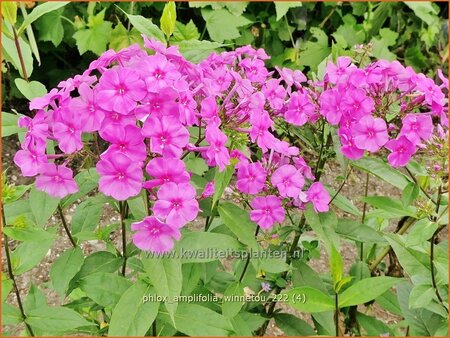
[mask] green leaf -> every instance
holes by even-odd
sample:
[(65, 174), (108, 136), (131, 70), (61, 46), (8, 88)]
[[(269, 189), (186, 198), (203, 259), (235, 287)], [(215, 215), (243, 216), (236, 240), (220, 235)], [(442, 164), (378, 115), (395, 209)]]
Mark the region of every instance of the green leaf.
[(15, 240), (20, 241), (44, 241), (51, 240), (55, 238), (54, 234), (47, 231), (41, 228), (32, 227), (22, 228), (8, 227), (4, 227), (3, 231), (7, 236)]
[(440, 21), (438, 16), (439, 12), (438, 8), (434, 7), (432, 2), (419, 1), (417, 2), (405, 1), (404, 4), (413, 10), (414, 14), (418, 17), (423, 21), (429, 25), (436, 23), (436, 21)]
[(2, 314), (1, 312), (2, 325), (14, 325), (22, 323), (22, 316), (20, 310), (16, 307), (9, 304), (5, 302), (5, 303), (2, 304)]
[(428, 66), (428, 61), (427, 59), (422, 52), (420, 46), (416, 44), (411, 47), (407, 48), (405, 52), (405, 65), (410, 66), (411, 66), (417, 71), (424, 68)]
[(368, 336), (383, 336), (387, 334), (390, 336), (395, 336), (395, 334), (391, 328), (381, 321), (373, 317), (357, 312), (356, 315), (357, 322), (362, 326)]
[[(20, 60), (14, 40), (8, 37), (2, 31), (2, 54), (3, 58), (14, 66), (18, 70), (21, 77), (25, 77), (24, 76), (21, 65)], [(25, 70), (28, 77), (30, 77), (33, 71), (33, 58), (30, 46), (20, 35), (18, 39), (25, 66)]]
[(20, 78), (15, 79), (15, 81), (17, 87), (24, 97), (25, 96), (30, 102), (33, 98), (38, 97), (44, 96), (47, 92), (46, 87), (41, 83), (37, 81), (32, 81), (28, 82)]
[(139, 280), (129, 288), (121, 297), (119, 301), (113, 310), (109, 325), (108, 336), (145, 336), (145, 334), (155, 319), (158, 312), (159, 302), (144, 302), (143, 300), (144, 296), (150, 295), (155, 293), (153, 288), (143, 281)]
[(401, 316), (402, 314), (399, 303), (397, 299), (397, 297), (393, 292), (389, 291), (386, 292), (375, 299), (376, 303), (378, 304), (384, 309), (396, 315), (397, 315)]
[(105, 51), (110, 38), (110, 35), (112, 31), (112, 23), (108, 21), (104, 21), (104, 17), (106, 9), (104, 9), (92, 18), (90, 16), (89, 19), (88, 28), (78, 30), (72, 37), (76, 40), (76, 44), (80, 53), (83, 54), (88, 51), (91, 51), (97, 55), (101, 54)]
[(438, 228), (438, 224), (434, 222), (431, 222), (429, 219), (425, 218), (420, 220), (413, 224), (412, 229), (408, 232), (405, 244), (406, 247), (410, 247), (424, 243), (429, 240), (437, 229)]
[(292, 279), (294, 287), (298, 287), (306, 285), (313, 285), (318, 290), (326, 293), (327, 291), (326, 287), (318, 273), (310, 267), (307, 263), (300, 260), (296, 260), (292, 262), (295, 269), (294, 269), (292, 273)]
[(12, 25), (16, 24), (17, 18), (17, 3), (12, 1), (2, 1), (1, 6), (2, 17)]
[(110, 42), (109, 47), (117, 51), (130, 46), (135, 43), (142, 44), (142, 38), (139, 32), (134, 28), (129, 31), (125, 28), (121, 22), (118, 23), (111, 33)]
[(421, 284), (413, 287), (409, 296), (409, 307), (412, 309), (421, 308), (425, 308), (429, 304), (430, 304), (435, 296), (435, 290), (431, 284)]
[(385, 217), (393, 218), (407, 216), (416, 217), (415, 211), (410, 207), (404, 207), (401, 201), (391, 198), (383, 196), (370, 196), (362, 199), (362, 200), (375, 207), (382, 210), (387, 212)]
[(146, 274), (154, 287), (156, 292), (160, 296), (164, 296), (169, 297), (167, 302), (164, 303), (173, 321), (175, 313), (179, 304), (173, 300), (175, 297), (180, 295), (182, 287), (182, 265), (180, 259), (172, 258), (161, 258), (156, 257), (152, 258), (144, 258), (142, 261)]
[(93, 323), (88, 321), (82, 316), (73, 310), (65, 307), (56, 306), (54, 307), (41, 307), (28, 312), (26, 322), (32, 327), (46, 332), (55, 333), (60, 333), (70, 331), (80, 327), (94, 325)]
[(192, 157), (194, 158), (189, 158), (186, 162), (186, 167), (188, 171), (198, 175), (201, 176), (206, 172), (209, 168), (206, 164), (204, 159), (196, 157)]
[(101, 195), (91, 197), (84, 201), (78, 205), (72, 218), (72, 234), (76, 236), (77, 234), (81, 233), (92, 232), (96, 229), (100, 222), (100, 218), (103, 206), (105, 202), (105, 197)]
[(131, 23), (140, 33), (145, 34), (148, 38), (152, 38), (153, 37), (160, 41), (164, 43), (166, 43), (165, 36), (164, 38), (164, 33), (154, 24), (153, 24), (151, 20), (139, 15), (133, 15), (125, 13), (128, 19)]
[(382, 276), (363, 279), (355, 283), (345, 290), (339, 295), (339, 308), (362, 304), (372, 300), (376, 298), (381, 295), (387, 291), (393, 286), (403, 279), (390, 277)]
[(231, 179), (235, 169), (235, 164), (231, 164), (226, 167), (226, 169), (220, 172), (218, 168), (216, 168), (216, 170), (214, 180), (214, 193), (213, 197), (212, 208), (216, 207), (215, 206), (222, 196), (225, 189), (228, 185)]
[[(244, 296), (244, 290), (242, 285), (238, 282), (232, 282), (229, 286), (225, 291), (223, 300), (222, 309), (222, 314), (226, 317), (231, 319), (237, 315), (244, 304), (244, 303), (237, 300)], [(232, 297), (238, 297), (235, 299)]]
[(300, 55), (299, 60), (301, 66), (308, 66), (314, 69), (329, 55), (331, 50), (328, 45), (328, 37), (325, 32), (320, 29), (316, 27), (311, 27), (310, 30), (312, 37), (315, 41), (310, 40), (303, 43), (300, 47)]
[(90, 168), (90, 169), (82, 171), (75, 176), (74, 179), (78, 186), (78, 191), (75, 193), (65, 197), (61, 200), (61, 204), (62, 208), (64, 208), (75, 202), (77, 200), (85, 196), (95, 188), (98, 186), (99, 176), (95, 168)]
[(331, 245), (330, 258), (329, 265), (330, 263), (330, 270), (333, 282), (334, 287), (336, 292), (338, 292), (337, 287), (338, 284), (341, 280), (343, 276), (343, 261), (341, 256), (339, 252), (335, 247), (334, 245)]
[(339, 219), (336, 231), (338, 234), (348, 239), (360, 242), (381, 243), (385, 243), (386, 241), (382, 236), (382, 235), (372, 228), (368, 226), (353, 220), (344, 218), (346, 219)]
[(183, 40), (185, 41), (176, 42), (182, 55), (189, 61), (196, 63), (198, 63), (203, 60), (207, 58), (210, 54), (218, 48), (224, 45), (217, 42), (212, 42), (205, 40), (200, 41), (198, 40)]
[(1, 288), (1, 301), (3, 304), (6, 300), (6, 299), (12, 290), (13, 288), (13, 283), (11, 279), (7, 279), (5, 276), (5, 274), (2, 275)]
[[(174, 30), (173, 35), (173, 41), (177, 42), (187, 40), (197, 40), (200, 38), (200, 34), (196, 26), (192, 20), (192, 19), (185, 25), (183, 24), (177, 21), (176, 21)], [(197, 159), (201, 159), (199, 158), (194, 158)]]
[(46, 193), (38, 190), (33, 186), (31, 189), (29, 196), (29, 201), (30, 207), (36, 223), (36, 225), (43, 227), (47, 221), (53, 214), (57, 208), (59, 201), (59, 199), (50, 196)]
[(168, 39), (173, 33), (175, 28), (176, 18), (176, 7), (174, 1), (170, 1), (165, 4), (162, 15), (160, 19), (160, 27), (161, 29), (167, 37)]
[(82, 250), (78, 247), (74, 248), (71, 248), (62, 253), (55, 261), (52, 265), (50, 271), (50, 277), (52, 285), (56, 292), (63, 298), (64, 298), (70, 282), (74, 276), (78, 273), (84, 261), (84, 256)]
[(228, 202), (226, 202), (219, 205), (218, 210), (221, 219), (230, 230), (237, 236), (238, 240), (246, 245), (251, 249), (258, 250), (259, 246), (256, 240), (255, 235), (256, 225), (250, 219), (249, 213), (236, 205)]
[(1, 123), (2, 121), (1, 129), (2, 137), (5, 137), (16, 134), (22, 131), (23, 129), (18, 126), (18, 120), (20, 116), (21, 115), (11, 113), (1, 112)]
[(242, 16), (235, 16), (225, 9), (212, 10), (206, 9), (201, 9), (202, 16), (206, 22), (206, 25), (210, 38), (214, 41), (222, 43), (225, 40), (229, 40), (234, 39), (239, 37), (240, 35), (238, 28), (244, 26), (251, 24), (252, 22), (246, 18)]
[(53, 11), (65, 6), (66, 5), (71, 2), (45, 2), (35, 7), (32, 11), (23, 22), (18, 31), (19, 36), (27, 27), (29, 25), (45, 14)]
[(31, 282), (31, 286), (29, 290), (28, 294), (25, 299), (23, 305), (25, 312), (27, 313), (35, 309), (43, 307), (47, 307), (47, 301), (44, 293), (37, 287), (32, 283)]
[(64, 27), (62, 23), (61, 16), (64, 10), (63, 8), (56, 10), (51, 12), (44, 15), (36, 21), (36, 26), (39, 32), (39, 41), (48, 41), (52, 42), (55, 47), (58, 47), (62, 41), (64, 36)]
[(312, 313), (329, 311), (334, 309), (334, 299), (330, 295), (326, 294), (319, 290), (315, 288), (307, 286), (302, 287), (298, 287), (282, 293), (282, 299), (287, 301), (286, 303), (292, 307), (302, 312), (308, 313)]
[(98, 304), (105, 307), (109, 307), (113, 308), (118, 302), (125, 291), (133, 284), (127, 279), (122, 276), (112, 273), (98, 272), (84, 277), (79, 281), (79, 285), (82, 291), (86, 292), (86, 295)]
[(419, 186), (413, 182), (409, 182), (403, 190), (402, 195), (402, 202), (405, 207), (409, 206), (414, 200), (418, 197), (420, 190)]
[(301, 7), (302, 3), (298, 1), (291, 1), (293, 2), (285, 1), (274, 1), (276, 12), (276, 20), (279, 21), (283, 16), (287, 14), (287, 13), (290, 8)]
[(304, 214), (306, 218), (307, 223), (313, 230), (320, 240), (321, 239), (325, 244), (329, 253), (331, 245), (333, 245), (337, 248), (339, 248), (339, 238), (336, 233), (337, 219), (336, 215), (331, 211), (324, 213), (316, 213), (313, 208), (310, 204), (308, 204)]
[(228, 235), (218, 233), (206, 232), (188, 232), (183, 234), (181, 239), (175, 246), (175, 251), (183, 263), (194, 263), (214, 261), (226, 257), (231, 250), (237, 250), (242, 249), (242, 245), (234, 238)]
[[(174, 323), (178, 331), (190, 336), (230, 336), (233, 331), (231, 324), (228, 319), (212, 310), (200, 305), (181, 302), (178, 306), (177, 310), (174, 316)], [(167, 318), (162, 317), (167, 321), (168, 314), (164, 316)]]
[(275, 322), (278, 327), (283, 331), (285, 336), (313, 336), (317, 334), (312, 327), (308, 323), (301, 319), (291, 314), (281, 313), (277, 313), (274, 318), (275, 318)]

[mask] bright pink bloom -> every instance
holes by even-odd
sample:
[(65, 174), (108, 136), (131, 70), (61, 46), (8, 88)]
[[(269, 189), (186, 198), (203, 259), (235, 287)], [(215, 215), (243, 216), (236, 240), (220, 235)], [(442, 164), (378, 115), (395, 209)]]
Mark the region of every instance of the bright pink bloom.
[(312, 172), (311, 168), (306, 162), (303, 157), (299, 156), (293, 159), (294, 161), (294, 165), (303, 176), (311, 180), (314, 180), (314, 176)]
[(279, 85), (280, 79), (271, 79), (266, 81), (264, 86), (261, 89), (272, 109), (278, 110), (282, 108), (284, 104), (284, 100), (286, 96), (286, 91), (283, 86)]
[(252, 200), (250, 204), (253, 209), (250, 214), (250, 217), (252, 221), (257, 223), (262, 229), (267, 230), (271, 228), (276, 222), (280, 223), (284, 221), (285, 215), (285, 211), (281, 203), (281, 199), (273, 195), (269, 195), (264, 197), (257, 197)]
[(155, 153), (160, 154), (165, 157), (181, 157), (183, 148), (188, 144), (189, 138), (189, 133), (187, 129), (181, 125), (179, 121), (170, 116), (164, 116), (160, 117), (154, 116), (150, 116), (145, 122), (141, 133), (146, 137), (150, 138), (151, 142), (151, 151)]
[(164, 55), (158, 54), (149, 57), (148, 61), (143, 65), (146, 67), (145, 72), (149, 76), (146, 76), (145, 81), (148, 90), (154, 92), (158, 92), (160, 88), (172, 86), (176, 80), (180, 78), (181, 74), (177, 70), (174, 64), (172, 64)]
[(66, 111), (59, 115), (61, 119), (53, 123), (52, 128), (53, 134), (58, 142), (58, 146), (64, 153), (69, 154), (73, 153), (83, 148), (83, 143), (81, 139), (82, 129), (82, 120), (73, 113), (69, 111)]
[(293, 197), (293, 198), (298, 196), (304, 184), (304, 178), (296, 168), (292, 165), (287, 164), (280, 167), (272, 174), (271, 181), (274, 186), (276, 186), (281, 196), (286, 197)]
[(412, 156), (416, 152), (416, 148), (414, 144), (404, 136), (400, 136), (397, 140), (391, 140), (384, 146), (392, 152), (388, 156), (388, 162), (394, 167), (402, 167), (407, 165)]
[(104, 154), (112, 153), (110, 157), (114, 157), (116, 152), (127, 156), (130, 160), (138, 162), (145, 160), (147, 156), (146, 147), (144, 142), (144, 138), (141, 133), (141, 129), (132, 125), (120, 126), (109, 125), (100, 132), (101, 137), (108, 142), (112, 143)]
[(156, 93), (150, 92), (142, 101), (142, 105), (139, 105), (134, 111), (136, 116), (139, 120), (144, 121), (150, 115), (155, 114), (159, 116), (166, 115), (170, 115), (178, 119), (179, 117), (179, 109), (176, 100), (178, 98), (178, 94), (173, 88), (165, 87), (160, 90)]
[(36, 114), (32, 119), (27, 116), (20, 116), (18, 120), (18, 126), (21, 128), (27, 128), (23, 143), (22, 144), (22, 148), (25, 149), (32, 143), (42, 145), (45, 149), (45, 142), (47, 138), (48, 134), (48, 124), (46, 121), (47, 115), (43, 110), (39, 110)]
[(347, 130), (340, 129), (339, 132), (340, 139), (342, 144), (342, 147), (340, 148), (342, 152), (346, 157), (350, 159), (355, 160), (362, 158), (364, 154), (364, 150), (357, 147), (355, 144), (354, 138), (351, 135), (351, 131)]
[(312, 203), (314, 208), (316, 212), (327, 212), (329, 209), (329, 204), (331, 200), (331, 198), (328, 192), (320, 182), (314, 182), (309, 188), (307, 192), (307, 200)]
[(147, 173), (155, 179), (153, 179), (144, 183), (144, 187), (148, 189), (153, 187), (162, 185), (169, 182), (180, 183), (185, 183), (189, 182), (190, 178), (189, 174), (186, 170), (186, 165), (182, 160), (175, 158), (162, 158), (161, 157), (152, 159), (147, 165), (146, 168)]
[(244, 70), (247, 77), (249, 79), (253, 82), (257, 82), (262, 83), (266, 80), (268, 73), (267, 69), (263, 61), (258, 59), (250, 59), (246, 58), (239, 63), (239, 65)]
[(205, 186), (203, 191), (200, 197), (202, 199), (207, 198), (214, 195), (215, 189), (214, 182), (208, 182)]
[(314, 105), (310, 101), (308, 95), (305, 93), (294, 92), (291, 96), (288, 107), (288, 109), (285, 113), (285, 117), (286, 121), (295, 125), (300, 126), (304, 125), (308, 120), (310, 116), (314, 114), (315, 109)]
[(360, 149), (365, 149), (371, 152), (376, 152), (387, 142), (389, 138), (387, 132), (387, 128), (386, 124), (384, 120), (380, 118), (374, 118), (371, 116), (365, 116), (355, 125), (353, 130), (354, 138), (355, 145)]
[(90, 132), (97, 131), (101, 126), (103, 120), (105, 116), (105, 112), (97, 106), (96, 100), (94, 96), (94, 92), (86, 83), (82, 83), (78, 88), (80, 96), (69, 101), (69, 110), (76, 116), (81, 120), (81, 127), (82, 131), (86, 132)]
[(120, 67), (122, 68), (113, 68), (105, 71), (99, 81), (98, 90), (96, 98), (98, 103), (101, 108), (110, 111), (114, 111), (120, 114), (128, 115), (136, 106), (138, 101), (142, 100), (146, 96), (147, 92), (144, 81), (140, 79), (139, 74), (132, 70)]
[(375, 108), (373, 100), (367, 96), (364, 90), (359, 88), (355, 89), (344, 92), (346, 93), (341, 92), (340, 95), (344, 95), (341, 103), (341, 107), (344, 112), (353, 118), (361, 118), (372, 113)]
[(171, 251), (174, 246), (174, 239), (179, 240), (181, 236), (181, 234), (177, 228), (174, 228), (165, 223), (161, 222), (158, 218), (152, 216), (146, 217), (140, 222), (131, 223), (131, 230), (136, 232), (133, 236), (133, 243), (140, 249), (146, 251), (150, 251), (154, 253), (162, 253)]
[(250, 137), (252, 142), (256, 142), (258, 146), (262, 149), (264, 154), (268, 149), (273, 147), (275, 137), (267, 130), (273, 126), (273, 122), (267, 112), (264, 111), (262, 112), (255, 113), (251, 115), (250, 120), (252, 127), (250, 133)]
[(335, 125), (339, 123), (341, 119), (342, 115), (341, 104), (342, 98), (342, 94), (340, 90), (336, 89), (327, 90), (323, 92), (320, 96), (319, 100), (320, 106), (320, 112), (327, 120), (330, 124)]
[(53, 163), (46, 163), (44, 164), (40, 164), (39, 169), (40, 175), (36, 178), (35, 185), (37, 190), (43, 191), (53, 197), (62, 198), (70, 194), (74, 193), (78, 191), (78, 187), (76, 183), (73, 178), (73, 171), (69, 168), (63, 165), (58, 166)]
[(334, 63), (330, 62), (329, 61), (326, 67), (326, 73), (328, 76), (328, 81), (334, 84), (338, 83), (341, 78), (345, 75), (346, 71), (346, 69), (350, 66), (351, 62), (351, 58), (350, 57), (346, 57), (342, 56), (344, 57), (339, 57), (337, 60), (337, 67)]
[(407, 114), (402, 121), (402, 127), (400, 132), (400, 136), (405, 136), (409, 140), (415, 145), (421, 144), (421, 140), (428, 140), (432, 136), (433, 130), (433, 125), (431, 116), (423, 114)]
[(207, 150), (205, 154), (209, 161), (210, 165), (218, 165), (219, 171), (223, 171), (230, 162), (230, 158), (228, 150), (225, 146), (227, 141), (227, 137), (219, 128), (214, 125), (211, 125), (206, 128), (206, 135), (205, 139), (210, 145)]
[(241, 163), (238, 165), (237, 178), (236, 186), (241, 192), (249, 194), (256, 194), (260, 192), (264, 188), (266, 177), (266, 173), (260, 162), (256, 162), (254, 163)]
[(188, 183), (175, 184), (172, 181), (161, 186), (157, 194), (158, 200), (154, 203), (153, 211), (156, 216), (165, 219), (167, 224), (176, 228), (180, 228), (189, 222), (195, 219), (199, 211), (199, 204), (195, 198), (196, 194), (196, 190)]
[(37, 147), (34, 143), (30, 143), (27, 149), (22, 149), (16, 152), (14, 159), (15, 164), (20, 167), (23, 176), (34, 176), (38, 174), (40, 165), (48, 162), (47, 157), (45, 153), (45, 147)]
[(112, 156), (105, 156), (97, 163), (96, 168), (101, 177), (99, 181), (99, 190), (108, 196), (120, 201), (128, 199), (130, 197), (138, 195), (141, 190), (142, 186), (143, 173), (141, 167), (126, 156), (120, 153), (117, 153)]

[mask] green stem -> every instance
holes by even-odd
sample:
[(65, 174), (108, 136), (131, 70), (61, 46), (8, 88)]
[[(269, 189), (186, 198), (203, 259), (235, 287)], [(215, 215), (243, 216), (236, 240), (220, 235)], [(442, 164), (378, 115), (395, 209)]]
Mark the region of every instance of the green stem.
[[(370, 176), (368, 172), (366, 175), (365, 187), (364, 196), (366, 198), (368, 194), (369, 180)], [(363, 209), (363, 211), (361, 220), (361, 224), (364, 224), (366, 215), (367, 207), (367, 202), (364, 202)], [(364, 243), (362, 242), (360, 242), (360, 261), (363, 262), (364, 260), (364, 252), (363, 254), (364, 248)]]
[(420, 189), (425, 195), (433, 204), (437, 205), (437, 202), (433, 200), (433, 199), (426, 191), (418, 182), (417, 180), (411, 171), (405, 166), (405, 169), (409, 175), (413, 180), (414, 182)]
[(152, 336), (155, 337), (157, 336), (157, 332), (156, 319), (155, 319), (152, 324)]
[(121, 201), (119, 203), (120, 221), (121, 225), (122, 241), (122, 255), (123, 259), (122, 270), (122, 275), (125, 276), (127, 260), (127, 256), (126, 245), (127, 245), (126, 232), (125, 220), (127, 211), (127, 206), (126, 202)]
[(60, 218), (66, 233), (73, 247), (77, 247), (77, 243), (76, 242), (72, 236), (66, 220), (62, 209), (61, 204), (58, 204), (58, 211)]
[[(135, 3), (136, 2), (132, 1), (131, 0), (129, 10), (129, 14), (132, 15), (133, 13)], [(128, 21), (127, 30), (130, 31), (131, 26), (131, 22), (129, 19)]]
[(16, 28), (13, 26), (12, 25), (12, 30), (13, 30), (15, 46), (18, 54), (19, 60), (21, 66), (22, 72), (24, 78), (27, 82), (29, 81), (28, 76), (26, 70), (24, 61), (23, 56), (20, 45), (19, 39)]
[(339, 333), (339, 307), (338, 303), (339, 303), (338, 299), (338, 295), (336, 292), (335, 297), (335, 311), (334, 315), (335, 333), (336, 337), (340, 336)]
[[(250, 255), (251, 254), (247, 255), (246, 261), (243, 270), (239, 279), (239, 283), (241, 283), (244, 277), (249, 265), (250, 261)], [(260, 227), (258, 226), (257, 225), (256, 230), (254, 236), (256, 237), (258, 235)]]
[[(26, 321), (27, 317), (24, 310), (19, 290), (13, 272), (9, 247), (9, 240), (7, 235), (3, 232), (4, 238), (4, 245), (8, 270), (8, 274), (13, 284), (14, 293), (15, 293), (20, 312), (25, 325), (27, 331), (30, 336), (35, 336), (33, 331), (30, 325)], [(6, 218), (4, 213), (3, 204), (1, 204), (2, 224), (2, 228), (6, 226)]]

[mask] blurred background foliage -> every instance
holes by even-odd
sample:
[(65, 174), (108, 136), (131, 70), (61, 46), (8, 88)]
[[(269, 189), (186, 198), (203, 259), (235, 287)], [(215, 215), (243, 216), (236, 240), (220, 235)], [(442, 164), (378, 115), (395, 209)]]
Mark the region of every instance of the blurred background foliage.
[[(283, 66), (301, 70), (310, 75), (320, 75), (327, 61), (341, 55), (355, 55), (355, 48), (377, 59), (397, 60), (435, 78), (437, 69), (441, 68), (448, 74), (448, 2), (226, 2), (176, 2), (176, 24), (170, 38), (160, 30), (165, 2), (138, 2), (74, 2), (45, 4), (38, 2), (2, 3), (3, 15), (6, 20), (2, 21), (2, 73), (3, 110), (15, 109), (25, 113), (27, 105), (24, 99), (43, 94), (63, 79), (82, 72), (92, 60), (109, 48), (117, 50), (135, 43), (142, 43), (141, 32), (178, 46), (187, 59), (198, 62), (214, 50), (228, 50), (248, 44), (265, 49), (271, 58), (268, 62), (268, 67)], [(13, 19), (19, 33), (19, 40), (27, 74), (33, 85), (24, 82), (14, 40), (14, 34), (11, 23)], [(26, 17), (31, 24), (25, 27), (23, 23)], [(13, 15), (16, 10), (16, 17), (8, 18), (4, 16)], [(48, 6), (42, 11), (43, 4)]]

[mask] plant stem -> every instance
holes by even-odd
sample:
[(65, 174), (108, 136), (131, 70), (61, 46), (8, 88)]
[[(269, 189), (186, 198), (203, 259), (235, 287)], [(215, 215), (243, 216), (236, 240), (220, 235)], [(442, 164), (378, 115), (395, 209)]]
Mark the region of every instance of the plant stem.
[[(129, 14), (132, 15), (133, 13), (135, 3), (136, 2), (132, 1), (131, 0), (129, 10)], [(131, 26), (131, 22), (129, 19), (128, 21), (127, 30), (130, 31)]]
[(19, 60), (21, 66), (22, 72), (24, 78), (27, 82), (29, 81), (26, 70), (22, 52), (21, 49), (19, 39), (16, 28), (13, 25), (12, 28), (14, 36), (14, 40), (16, 48), (18, 54)]
[(155, 337), (157, 336), (157, 332), (156, 319), (155, 319), (152, 324), (152, 336)]
[(339, 310), (338, 299), (338, 295), (336, 292), (335, 297), (335, 311), (334, 315), (335, 333), (336, 337), (340, 336), (339, 335)]
[(205, 232), (208, 231), (208, 230), (211, 225), (214, 218), (214, 216), (208, 216), (206, 217), (205, 226)]
[(77, 247), (77, 243), (76, 242), (72, 236), (66, 220), (62, 209), (61, 204), (58, 204), (58, 212), (62, 222), (63, 226), (68, 237), (73, 247)]
[[(365, 199), (367, 197), (368, 193), (369, 180), (370, 176), (368, 172), (366, 175), (365, 189), (364, 194)], [(364, 202), (363, 209), (362, 217), (361, 219), (361, 223), (364, 224), (366, 215), (367, 207), (367, 202)], [(363, 262), (364, 260), (364, 253), (363, 255), (364, 243), (362, 242), (360, 242), (360, 261)]]
[(336, 191), (332, 198), (331, 197), (330, 204), (331, 204), (341, 191), (347, 182), (348, 179), (350, 175), (353, 168), (353, 167), (350, 166), (350, 168), (347, 174), (342, 183)]
[[(244, 277), (250, 262), (250, 255), (251, 254), (247, 255), (246, 261), (244, 267), (244, 268), (239, 279), (239, 283), (241, 283)], [(257, 224), (256, 230), (254, 236), (256, 237), (258, 235), (260, 227)]]
[(126, 202), (123, 201), (119, 202), (120, 221), (121, 225), (122, 241), (122, 254), (123, 260), (122, 271), (122, 275), (125, 276), (126, 267), (127, 261), (127, 257), (126, 244), (127, 246), (126, 231), (125, 220), (127, 211), (127, 207)]
[[(15, 293), (20, 312), (28, 333), (30, 336), (34, 336), (34, 333), (30, 325), (26, 321), (27, 317), (24, 311), (20, 294), (13, 272), (10, 253), (9, 248), (9, 240), (7, 235), (3, 232), (4, 238), (4, 244), (6, 256), (8, 270), (8, 274), (13, 284), (14, 293)], [(2, 228), (6, 226), (6, 218), (4, 213), (3, 204), (1, 204), (2, 224)]]
[(426, 191), (418, 182), (417, 180), (411, 171), (405, 166), (405, 169), (409, 175), (413, 180), (414, 182), (420, 189), (425, 195), (433, 204), (437, 205), (437, 202), (433, 200), (433, 199)]

